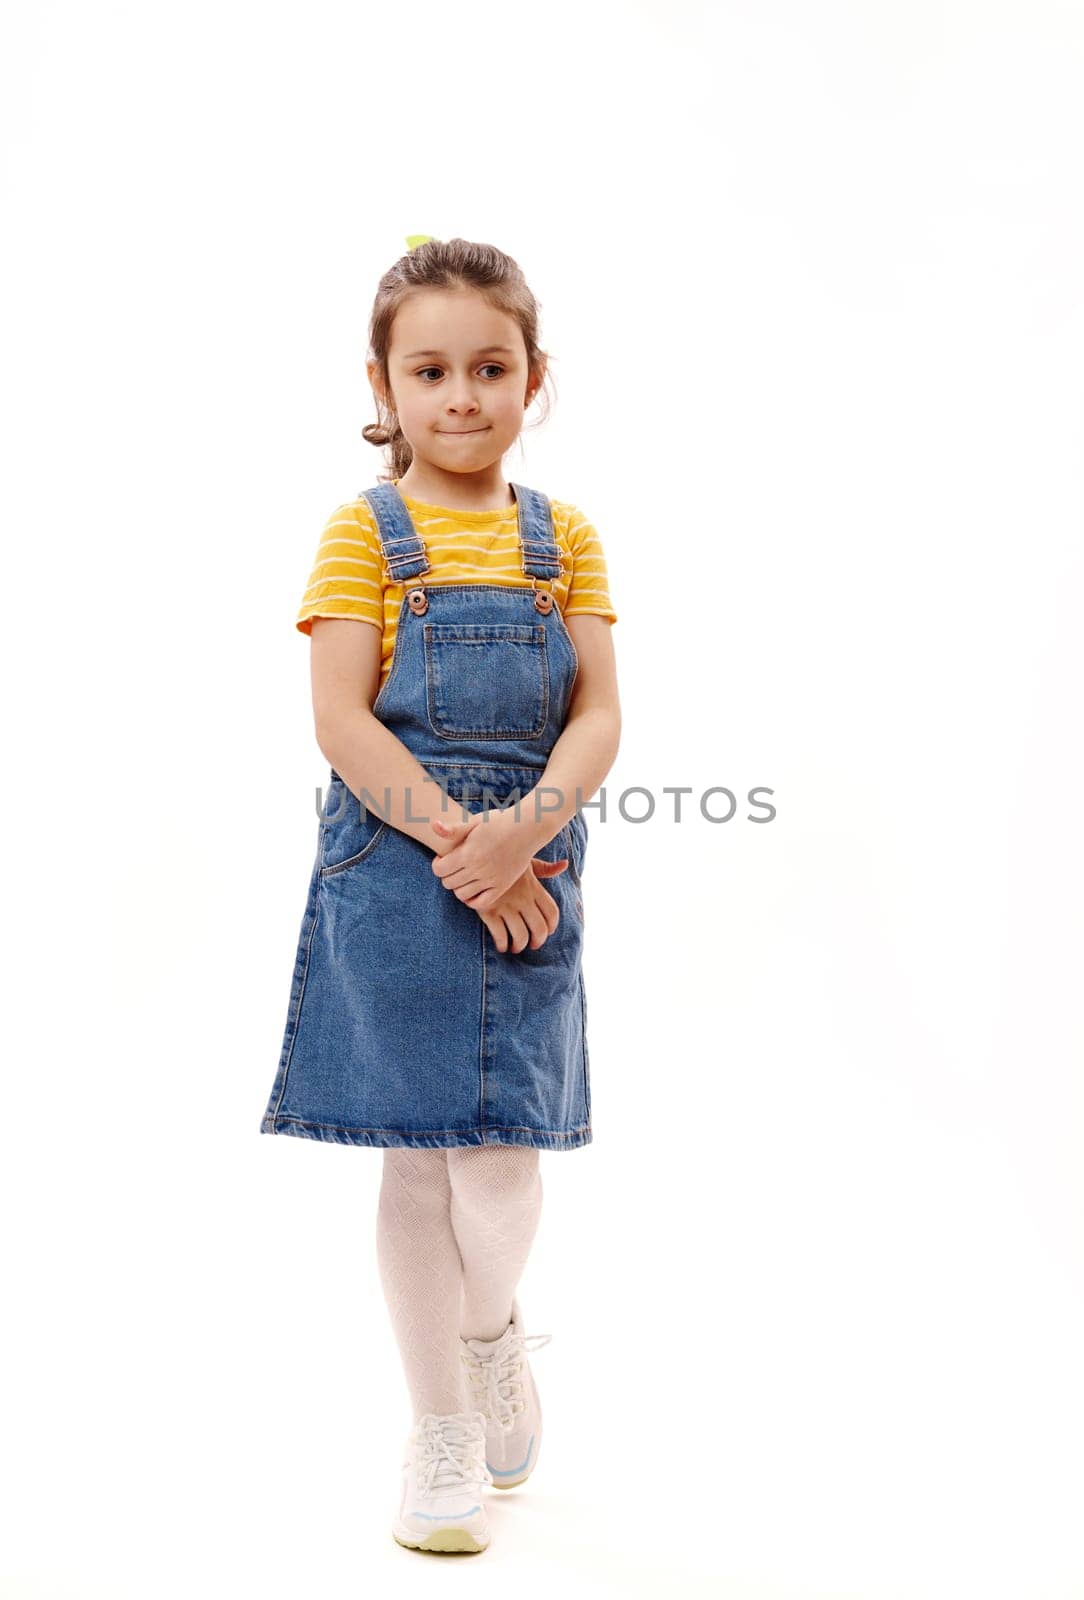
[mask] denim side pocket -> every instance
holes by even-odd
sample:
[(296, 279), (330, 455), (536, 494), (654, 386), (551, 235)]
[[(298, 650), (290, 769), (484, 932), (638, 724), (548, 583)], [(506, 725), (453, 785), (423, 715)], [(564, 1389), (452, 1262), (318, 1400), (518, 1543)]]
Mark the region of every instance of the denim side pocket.
[(337, 775), (331, 782), (324, 805), (324, 813), (321, 824), (320, 879), (326, 879), (359, 865), (370, 857), (391, 825), (362, 804)]

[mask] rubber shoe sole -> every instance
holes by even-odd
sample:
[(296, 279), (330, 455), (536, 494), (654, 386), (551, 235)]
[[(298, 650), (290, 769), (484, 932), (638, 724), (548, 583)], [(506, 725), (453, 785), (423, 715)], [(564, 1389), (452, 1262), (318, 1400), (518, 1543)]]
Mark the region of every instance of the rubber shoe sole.
[(404, 1453), (400, 1502), (391, 1529), (394, 1540), (403, 1547), (430, 1553), (480, 1553), (488, 1547), (491, 1537), (483, 1497), (483, 1486), (492, 1480), (484, 1462), (484, 1414), (477, 1412), (443, 1416), (428, 1415), (412, 1428)]
[(402, 1547), (433, 1553), (480, 1553), (486, 1549), (491, 1541), (488, 1530), (482, 1535), (480, 1530), (472, 1531), (470, 1527), (462, 1525), (447, 1525), (435, 1530), (423, 1538), (417, 1539), (409, 1535), (408, 1530), (401, 1531), (398, 1523), (393, 1530), (393, 1537)]

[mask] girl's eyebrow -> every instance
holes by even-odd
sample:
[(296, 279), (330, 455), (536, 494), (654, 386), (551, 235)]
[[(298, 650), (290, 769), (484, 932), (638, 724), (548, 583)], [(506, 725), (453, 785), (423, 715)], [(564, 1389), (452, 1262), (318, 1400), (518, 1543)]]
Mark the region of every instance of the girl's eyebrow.
[[(402, 359), (409, 360), (424, 356), (443, 358), (444, 352), (432, 349), (418, 350), (405, 355)], [(516, 353), (509, 347), (493, 345), (481, 348), (473, 353), (479, 355), (486, 353), (506, 353), (511, 354)]]

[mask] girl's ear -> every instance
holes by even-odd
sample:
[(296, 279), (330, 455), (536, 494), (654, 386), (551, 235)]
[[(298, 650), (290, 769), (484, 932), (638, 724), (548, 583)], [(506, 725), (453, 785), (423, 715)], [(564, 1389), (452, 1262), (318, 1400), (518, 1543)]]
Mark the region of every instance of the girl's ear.
[(528, 404), (535, 399), (543, 384), (547, 369), (547, 359), (543, 356), (537, 366), (530, 372), (527, 387), (530, 397)]
[(379, 364), (374, 358), (366, 361), (366, 368), (370, 385), (378, 399), (386, 408), (390, 408), (385, 386), (379, 374)]

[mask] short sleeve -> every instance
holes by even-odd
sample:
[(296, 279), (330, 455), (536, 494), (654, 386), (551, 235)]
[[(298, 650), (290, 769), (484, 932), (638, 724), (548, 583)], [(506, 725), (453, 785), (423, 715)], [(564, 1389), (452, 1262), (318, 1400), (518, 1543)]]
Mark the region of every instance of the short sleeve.
[(382, 570), (383, 566), (379, 535), (366, 502), (343, 503), (332, 513), (322, 532), (311, 573), (296, 620), (297, 629), (311, 636), (313, 618), (317, 616), (351, 618), (370, 621), (383, 630), (384, 618)]
[(573, 507), (568, 528), (568, 536), (572, 559), (572, 576), (563, 615), (590, 614), (601, 615), (611, 622), (617, 621), (617, 614), (612, 605), (609, 590), (607, 567), (602, 545), (598, 532), (581, 512)]

